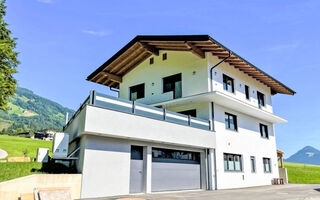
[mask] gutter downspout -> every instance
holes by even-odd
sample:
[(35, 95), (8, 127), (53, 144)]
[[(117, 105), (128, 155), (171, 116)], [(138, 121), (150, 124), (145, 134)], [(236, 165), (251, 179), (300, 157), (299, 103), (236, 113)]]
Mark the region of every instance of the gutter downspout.
[(119, 99), (119, 90), (114, 89), (116, 88), (109, 87), (110, 91), (117, 92), (118, 96)]
[[(232, 51), (229, 51), (229, 56), (223, 59), (219, 62), (210, 68), (210, 89), (212, 93), (213, 91), (213, 75), (212, 73), (214, 68), (215, 68), (225, 61), (226, 60), (232, 56)], [(214, 156), (213, 154), (214, 160), (214, 164), (213, 168), (214, 168), (215, 181), (214, 189), (217, 190), (217, 175), (216, 160), (217, 162), (216, 155), (216, 149), (213, 149)], [(211, 110), (212, 118), (212, 130), (215, 131), (214, 120), (214, 102), (211, 102), (211, 106), (212, 112)]]
[(229, 51), (229, 53), (228, 57), (225, 58), (210, 68), (210, 83), (211, 93), (213, 90), (213, 77), (212, 72), (214, 68), (215, 68), (226, 60), (232, 56), (232, 51)]

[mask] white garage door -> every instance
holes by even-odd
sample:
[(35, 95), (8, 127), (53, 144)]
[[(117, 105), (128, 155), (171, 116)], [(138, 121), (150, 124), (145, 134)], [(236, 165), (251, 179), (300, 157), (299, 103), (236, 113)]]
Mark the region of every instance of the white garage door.
[(200, 171), (200, 152), (181, 151), (177, 150), (165, 149), (153, 148), (152, 153), (152, 192), (163, 191), (178, 190), (199, 189), (201, 188)]

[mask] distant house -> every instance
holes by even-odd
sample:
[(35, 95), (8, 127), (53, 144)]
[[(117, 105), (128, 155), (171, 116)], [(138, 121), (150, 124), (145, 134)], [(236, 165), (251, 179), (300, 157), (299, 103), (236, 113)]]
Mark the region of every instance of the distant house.
[(34, 133), (34, 137), (33, 137), (34, 139), (49, 140), (53, 140), (54, 134), (58, 131), (47, 129), (43, 129), (45, 130), (41, 130)]

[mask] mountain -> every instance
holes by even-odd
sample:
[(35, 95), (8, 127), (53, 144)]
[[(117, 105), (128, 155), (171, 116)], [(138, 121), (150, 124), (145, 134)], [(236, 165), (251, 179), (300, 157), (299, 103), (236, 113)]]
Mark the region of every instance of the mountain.
[(35, 94), (30, 90), (24, 88), (18, 87), (16, 91), (16, 95), (9, 98), (8, 110), (4, 111), (0, 110), (0, 133), (6, 133), (13, 134), (22, 132), (33, 131), (44, 129), (50, 129), (61, 130), (65, 122), (65, 115), (68, 111), (69, 115), (73, 115), (74, 111), (68, 108), (64, 107), (59, 104), (55, 102)]
[(319, 150), (315, 148), (310, 146), (307, 146), (305, 147), (294, 154), (287, 159), (285, 159), (285, 161), (290, 162), (298, 163), (309, 164), (320, 165), (320, 152)]

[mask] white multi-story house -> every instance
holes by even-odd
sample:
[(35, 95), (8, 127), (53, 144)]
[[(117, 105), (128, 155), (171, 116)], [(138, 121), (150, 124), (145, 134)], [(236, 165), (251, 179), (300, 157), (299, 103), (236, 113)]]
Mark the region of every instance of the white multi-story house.
[(70, 134), (69, 153), (78, 158), (74, 163), (79, 171), (83, 174), (81, 194), (81, 198), (107, 196), (164, 191), (201, 189), (209, 190), (246, 187), (272, 184), (273, 179), (279, 177), (278, 170), (274, 124), (287, 121), (273, 113), (271, 97), (278, 93), (293, 95), (295, 92), (219, 43), (207, 35), (179, 36), (137, 36), (89, 76), (87, 80), (107, 86), (119, 92), (118, 98), (92, 91), (84, 103), (63, 129)]

